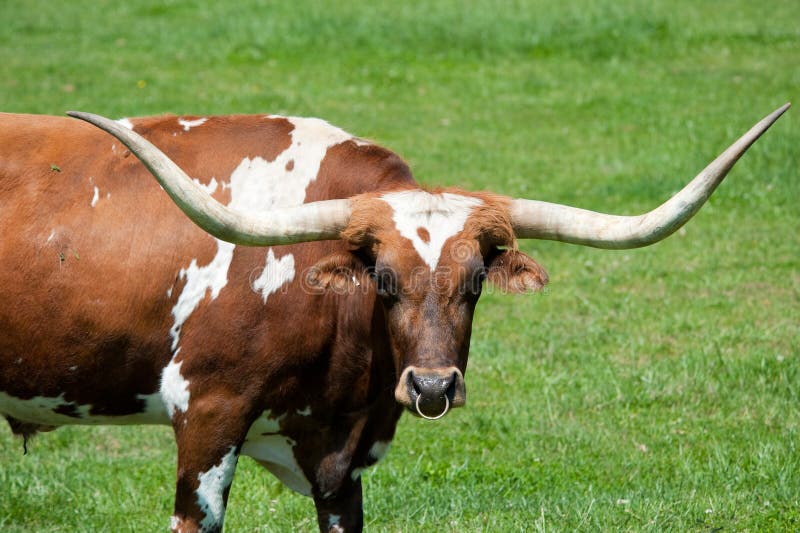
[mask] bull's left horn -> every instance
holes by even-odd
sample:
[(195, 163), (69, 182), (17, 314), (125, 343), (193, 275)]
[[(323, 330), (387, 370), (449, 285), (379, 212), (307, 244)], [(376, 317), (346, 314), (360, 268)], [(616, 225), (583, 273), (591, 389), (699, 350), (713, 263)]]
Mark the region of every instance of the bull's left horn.
[(554, 240), (608, 249), (624, 249), (646, 246), (662, 240), (678, 229), (698, 211), (743, 153), (791, 106), (787, 103), (760, 121), (712, 162), (684, 188), (662, 205), (647, 213), (637, 216), (621, 216), (605, 214), (552, 203), (523, 199), (513, 199), (511, 206), (511, 220), (517, 237)]
[(254, 246), (265, 246), (322, 240), (338, 239), (340, 233), (347, 225), (351, 212), (350, 201), (345, 199), (314, 202), (297, 206), (274, 209), (261, 216), (255, 216), (235, 211), (215, 200), (184, 172), (180, 167), (161, 151), (137, 133), (115, 121), (94, 114), (79, 112), (67, 112), (71, 116), (86, 121), (109, 133), (118, 139), (136, 155), (154, 176), (177, 205), (189, 218), (208, 233), (222, 240), (238, 244)]

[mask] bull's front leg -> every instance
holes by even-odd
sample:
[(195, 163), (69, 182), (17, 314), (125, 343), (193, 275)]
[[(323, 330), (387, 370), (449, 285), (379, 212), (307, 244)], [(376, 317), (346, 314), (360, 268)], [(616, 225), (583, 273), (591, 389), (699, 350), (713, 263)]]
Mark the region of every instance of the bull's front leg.
[(229, 490), (233, 479), (242, 443), (245, 437), (247, 425), (245, 420), (233, 410), (226, 409), (226, 402), (198, 401), (190, 404), (185, 413), (174, 413), (173, 422), (178, 450), (177, 481), (174, 513), (171, 519), (170, 525), (172, 533), (218, 533), (222, 531)]
[(361, 532), (363, 527), (362, 488), (360, 477), (354, 481), (349, 480), (341, 486), (335, 494), (329, 495), (323, 494), (314, 496), (315, 503), (320, 531), (324, 533), (342, 533)]

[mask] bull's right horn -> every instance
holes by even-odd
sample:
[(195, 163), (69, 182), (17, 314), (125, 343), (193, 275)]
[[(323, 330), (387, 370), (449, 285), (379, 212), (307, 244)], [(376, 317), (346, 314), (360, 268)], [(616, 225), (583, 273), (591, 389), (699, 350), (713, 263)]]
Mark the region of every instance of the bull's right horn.
[(154, 176), (177, 205), (191, 220), (214, 237), (237, 244), (253, 246), (268, 246), (322, 240), (338, 239), (341, 231), (347, 226), (351, 212), (350, 201), (345, 199), (321, 201), (271, 210), (262, 216), (254, 216), (237, 212), (220, 203), (208, 194), (165, 154), (137, 133), (112, 120), (93, 114), (73, 111), (66, 114), (88, 122), (116, 137), (136, 155)]
[(601, 248), (624, 249), (646, 246), (662, 240), (678, 229), (698, 211), (742, 154), (791, 106), (787, 103), (760, 121), (719, 156), (685, 187), (662, 205), (647, 213), (637, 216), (621, 216), (605, 214), (572, 207), (533, 200), (517, 199), (512, 201), (511, 210), (512, 225), (518, 238), (547, 239)]

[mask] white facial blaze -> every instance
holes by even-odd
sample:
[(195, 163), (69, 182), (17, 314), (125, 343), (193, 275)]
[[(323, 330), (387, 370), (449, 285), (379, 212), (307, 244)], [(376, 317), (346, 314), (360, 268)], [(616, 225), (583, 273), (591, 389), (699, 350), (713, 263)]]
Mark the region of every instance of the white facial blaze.
[(200, 485), (196, 491), (197, 503), (205, 515), (201, 523), (201, 531), (217, 530), (222, 523), (225, 511), (224, 492), (231, 484), (235, 470), (238, 457), (233, 446), (230, 450), (222, 459), (219, 464), (198, 475)]
[[(307, 186), (316, 179), (322, 161), (331, 146), (353, 139), (349, 134), (319, 119), (287, 118), (294, 126), (291, 136), (291, 145), (271, 162), (259, 157), (245, 157), (233, 172), (228, 182), (217, 183), (215, 178), (203, 187), (211, 194), (220, 186), (224, 189), (230, 189), (231, 199), (228, 206), (237, 211), (249, 214), (262, 214), (274, 208), (304, 204)], [(235, 245), (217, 239), (217, 253), (209, 264), (200, 266), (194, 258), (188, 266), (180, 270), (179, 277), (186, 281), (172, 310), (174, 322), (170, 330), (173, 354), (172, 362), (164, 371), (161, 390), (166, 405), (183, 410), (188, 407), (188, 382), (180, 374), (180, 365), (175, 365), (175, 357), (179, 348), (181, 327), (207, 296), (213, 302), (228, 282), (228, 272), (234, 255)], [(291, 253), (278, 258), (270, 248), (266, 254), (264, 270), (253, 282), (253, 289), (261, 293), (264, 302), (284, 284), (294, 280), (294, 258)], [(185, 129), (201, 125), (206, 119), (181, 122)], [(177, 392), (170, 389), (174, 386), (178, 386)]]
[[(451, 193), (433, 194), (420, 190), (412, 190), (384, 194), (381, 198), (393, 208), (393, 220), (400, 235), (410, 240), (419, 255), (432, 271), (438, 264), (443, 246), (448, 239), (463, 230), (464, 225), (473, 208), (482, 204), (481, 199)], [(427, 232), (428, 239), (423, 239), (420, 235), (420, 228)]]

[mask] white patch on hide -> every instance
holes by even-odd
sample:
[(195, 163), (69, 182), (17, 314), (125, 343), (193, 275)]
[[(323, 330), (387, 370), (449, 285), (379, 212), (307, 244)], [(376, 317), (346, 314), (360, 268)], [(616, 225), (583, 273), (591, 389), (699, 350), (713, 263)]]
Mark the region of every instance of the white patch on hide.
[(192, 179), (196, 184), (207, 193), (211, 195), (215, 193), (218, 187), (218, 183), (214, 177), (212, 177), (210, 183), (206, 184), (201, 183), (198, 179)]
[[(116, 121), (116, 122), (125, 127), (131, 130), (134, 130), (134, 126), (131, 121), (127, 118), (121, 118)], [(112, 145), (112, 150), (114, 147), (114, 145)]]
[(261, 292), (264, 304), (266, 303), (268, 296), (278, 291), (279, 288), (286, 283), (290, 283), (294, 278), (295, 272), (294, 258), (292, 254), (284, 255), (280, 260), (276, 260), (272, 247), (267, 252), (266, 262), (265, 266), (259, 277), (252, 281), (252, 288), (257, 292)]
[(200, 119), (192, 120), (178, 119), (178, 123), (183, 127), (184, 131), (188, 132), (191, 128), (199, 126), (205, 123), (209, 119), (205, 118), (198, 118)]
[[(384, 194), (380, 197), (393, 208), (393, 220), (400, 235), (410, 240), (419, 255), (431, 270), (435, 270), (439, 260), (443, 246), (448, 239), (463, 230), (464, 225), (473, 208), (482, 204), (480, 199), (451, 193), (433, 194), (420, 190), (410, 190)], [(431, 238), (426, 243), (418, 234), (418, 228), (424, 228)]]
[(93, 197), (91, 201), (91, 207), (95, 207), (99, 199), (99, 188), (96, 186), (94, 186), (94, 192)]
[[(10, 416), (21, 421), (43, 425), (56, 426), (77, 424), (84, 425), (95, 425), (160, 424), (169, 422), (165, 409), (158, 393), (148, 394), (139, 394), (135, 397), (145, 403), (142, 412), (116, 416), (91, 414), (92, 404), (78, 404), (74, 402), (65, 400), (64, 394), (54, 397), (39, 396), (28, 399), (22, 399), (11, 396), (4, 392), (0, 392), (0, 414)], [(72, 416), (53, 411), (65, 407), (70, 408)]]
[(179, 278), (187, 280), (172, 311), (174, 322), (170, 330), (170, 334), (172, 338), (172, 349), (177, 351), (180, 338), (180, 330), (183, 324), (209, 292), (211, 300), (215, 299), (228, 282), (227, 274), (232, 258), (235, 245), (221, 240), (217, 240), (217, 253), (209, 264), (201, 267), (197, 266), (197, 260), (193, 258), (188, 267), (180, 270)]
[(296, 460), (293, 450), (295, 443), (292, 439), (278, 433), (280, 429), (280, 421), (284, 417), (272, 418), (269, 411), (264, 411), (260, 417), (254, 422), (249, 431), (242, 448), (241, 454), (251, 457), (260, 463), (285, 484), (289, 488), (305, 496), (311, 496), (311, 485)]
[(162, 374), (160, 390), (161, 398), (170, 419), (174, 416), (176, 410), (183, 412), (187, 412), (190, 395), (188, 388), (190, 383), (181, 375), (180, 371), (183, 361), (176, 363), (175, 358), (180, 350), (179, 348), (168, 365), (163, 369)]
[(219, 464), (202, 473), (198, 474), (200, 485), (196, 491), (197, 501), (200, 508), (205, 515), (201, 523), (201, 531), (217, 530), (223, 522), (225, 510), (224, 492), (231, 484), (235, 470), (238, 457), (235, 451), (235, 447), (231, 447), (230, 451), (222, 458)]

